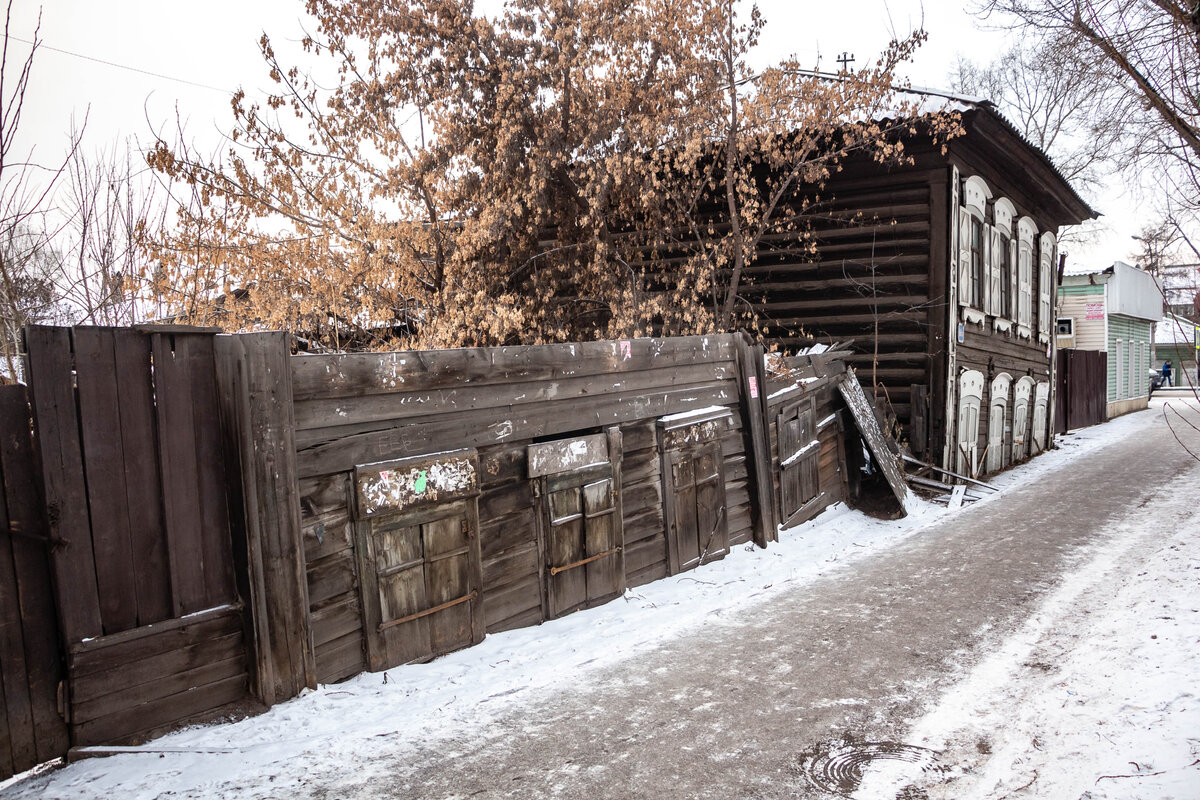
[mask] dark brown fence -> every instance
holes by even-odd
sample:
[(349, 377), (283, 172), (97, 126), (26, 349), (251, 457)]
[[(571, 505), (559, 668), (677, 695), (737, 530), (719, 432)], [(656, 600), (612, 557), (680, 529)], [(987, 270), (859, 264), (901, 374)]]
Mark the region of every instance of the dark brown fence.
[(59, 691), (64, 677), (48, 557), (51, 544), (31, 436), (31, 423), (25, 386), (0, 386), (0, 579), (0, 780), (65, 754), (69, 745), (67, 728), (59, 712)]
[[(846, 464), (845, 365), (835, 357), (791, 359), (768, 377), (762, 348), (737, 335), (376, 354), (290, 356), (285, 333), (218, 336), (197, 329), (29, 328), (26, 334), (32, 420), (21, 389), (0, 419), (25, 450), (5, 439), (3, 458), (9, 534), (0, 553), (0, 701), (8, 738), (0, 741), (0, 774), (10, 773), (76, 745), (125, 743), (251, 697), (267, 705), (294, 697), (305, 687), (423, 659), (476, 643), (487, 633), (531, 625), (609, 601), (633, 587), (722, 558), (739, 544), (772, 542), (780, 522), (792, 526), (853, 493)], [(18, 450), (37, 465), (12, 469)]]
[(217, 401), (212, 333), (34, 326), (26, 330), (29, 385), (53, 548), (51, 560), (62, 639), (66, 647), (69, 687), (67, 711), (73, 744), (96, 744), (143, 735), (185, 717), (209, 711), (246, 696), (247, 678), (241, 607), (235, 587), (227, 504), (224, 441)]
[(1060, 434), (1070, 430), (1098, 424), (1106, 420), (1107, 396), (1107, 353), (1100, 351), (1065, 349), (1057, 352), (1057, 387), (1055, 399), (1055, 432)]

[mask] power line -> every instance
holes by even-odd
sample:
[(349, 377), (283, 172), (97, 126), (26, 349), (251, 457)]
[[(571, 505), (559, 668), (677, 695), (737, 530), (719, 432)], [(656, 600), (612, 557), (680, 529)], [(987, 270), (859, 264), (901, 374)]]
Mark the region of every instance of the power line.
[(229, 90), (205, 84), (133, 67), (79, 53), (51, 46), (42, 41), (34, 42), (15, 36), (9, 35), (9, 39), (32, 46), (47, 49), (62, 54), (113, 67), (161, 79), (228, 94), (233, 94)]

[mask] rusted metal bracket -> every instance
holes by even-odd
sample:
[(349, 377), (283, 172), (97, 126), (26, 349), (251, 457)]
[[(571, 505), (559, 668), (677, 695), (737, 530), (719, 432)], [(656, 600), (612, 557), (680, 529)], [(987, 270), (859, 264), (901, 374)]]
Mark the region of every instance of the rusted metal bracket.
[(473, 600), (478, 596), (478, 592), (473, 592), (464, 596), (425, 610), (402, 618), (381, 623), (377, 629), (381, 632), (389, 628), (404, 624)]
[(569, 564), (561, 566), (552, 566), (550, 570), (551, 577), (565, 571), (578, 567), (608, 556), (614, 555), (622, 550), (621, 546), (609, 550)]

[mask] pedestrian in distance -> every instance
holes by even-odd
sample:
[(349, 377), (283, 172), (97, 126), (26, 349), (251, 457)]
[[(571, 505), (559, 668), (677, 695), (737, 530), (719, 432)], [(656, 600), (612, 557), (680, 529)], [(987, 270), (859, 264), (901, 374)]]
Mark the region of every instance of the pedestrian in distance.
[(1164, 387), (1172, 387), (1172, 381), (1171, 377), (1172, 373), (1172, 368), (1170, 360), (1165, 360), (1161, 369), (1163, 378), (1162, 383)]

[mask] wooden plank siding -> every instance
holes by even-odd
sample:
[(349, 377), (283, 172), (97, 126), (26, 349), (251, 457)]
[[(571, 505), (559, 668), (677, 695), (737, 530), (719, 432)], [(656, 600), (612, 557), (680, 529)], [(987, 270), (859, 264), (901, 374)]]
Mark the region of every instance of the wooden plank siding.
[[(740, 400), (737, 336), (695, 337), (611, 342), (419, 352), (292, 357), (291, 362), (295, 406), (297, 459), (305, 521), (310, 598), (314, 615), (322, 602), (349, 605), (350, 562), (340, 569), (342, 544), (312, 549), (312, 532), (322, 523), (328, 543), (331, 520), (339, 526), (352, 515), (351, 499), (328, 488), (357, 465), (465, 447), (477, 447), (480, 461), (479, 507), (484, 617), (488, 633), (534, 624), (547, 619), (539, 501), (525, 456), (528, 444), (597, 433), (616, 425), (622, 440), (619, 479), (625, 577), (631, 587), (664, 577), (668, 572), (656, 422), (661, 416), (719, 405), (734, 410), (734, 423), (721, 440), (731, 544), (753, 540), (752, 485), (746, 455), (748, 448), (737, 407)], [(336, 630), (349, 639), (361, 634), (351, 628), (347, 618)], [(352, 669), (349, 654), (339, 664)], [(316, 643), (319, 664), (324, 645)]]
[(767, 322), (766, 340), (790, 349), (809, 342), (853, 342), (853, 350), (844, 359), (856, 368), (868, 394), (876, 383), (907, 435), (911, 427), (911, 386), (929, 384), (936, 344), (931, 337), (931, 307), (944, 314), (944, 302), (933, 293), (932, 199), (939, 184), (931, 178), (945, 171), (916, 168), (867, 178), (852, 174), (831, 180), (829, 199), (805, 212), (816, 253), (799, 252), (794, 242), (768, 240), (759, 248), (748, 284), (742, 291)]

